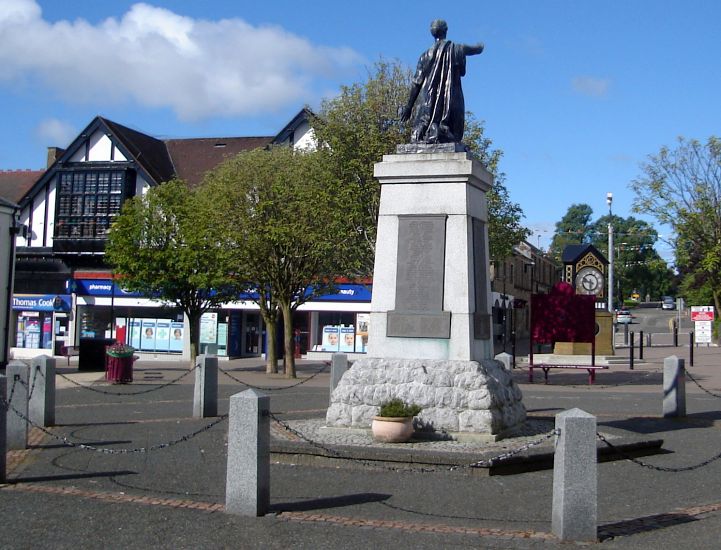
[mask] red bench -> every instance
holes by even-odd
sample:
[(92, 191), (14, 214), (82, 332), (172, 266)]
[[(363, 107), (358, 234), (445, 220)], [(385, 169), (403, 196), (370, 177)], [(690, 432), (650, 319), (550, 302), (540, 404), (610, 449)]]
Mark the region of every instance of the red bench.
[(576, 364), (562, 364), (542, 363), (538, 364), (528, 364), (529, 374), (529, 382), (533, 382), (533, 369), (543, 369), (545, 382), (548, 383), (548, 371), (553, 368), (568, 369), (584, 369), (588, 371), (589, 375), (589, 385), (593, 384), (595, 380), (595, 374), (596, 370), (605, 370), (609, 368), (608, 365), (594, 365), (588, 364), (584, 365)]

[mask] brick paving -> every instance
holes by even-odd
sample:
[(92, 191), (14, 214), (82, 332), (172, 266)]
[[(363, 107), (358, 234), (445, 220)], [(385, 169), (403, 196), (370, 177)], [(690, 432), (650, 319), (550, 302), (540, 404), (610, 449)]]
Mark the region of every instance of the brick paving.
[[(593, 412), (600, 420), (636, 423), (642, 427), (660, 419), (645, 406), (630, 406), (649, 398), (644, 396), (658, 392), (658, 380), (663, 352), (658, 352), (649, 362), (631, 373), (619, 368), (607, 375), (599, 374), (599, 384), (590, 388), (583, 383), (573, 383), (581, 378), (564, 375), (551, 376), (551, 384), (524, 384), (522, 388), (532, 402), (553, 399), (551, 409), (534, 407), (534, 416), (549, 417), (562, 409), (554, 402), (560, 399), (597, 399), (598, 407)], [(50, 483), (24, 480), (45, 458), (52, 446), (41, 430), (31, 429), (29, 436), (29, 450), (8, 452), (7, 460), (10, 482), (1, 487), (0, 493), (52, 495), (69, 499), (192, 511), (208, 514), (224, 511), (223, 503), (181, 498), (168, 498), (149, 490), (144, 494), (131, 494), (123, 491), (95, 490), (76, 481), (54, 481)], [(301, 525), (334, 525), (357, 531), (361, 541), (365, 530), (391, 531), (412, 534), (428, 533), (467, 536), (477, 539), (504, 541), (508, 544), (523, 540), (552, 544), (555, 540), (547, 524), (540, 528), (521, 528), (463, 525), (435, 520), (419, 522), (407, 517), (368, 517), (363, 514), (335, 514), (327, 510), (299, 511), (276, 509), (270, 517), (283, 522)], [(657, 533), (673, 533), (687, 525), (701, 531), (710, 519), (721, 517), (721, 504), (712, 498), (690, 494), (682, 507), (670, 505), (671, 499), (660, 500), (654, 513), (627, 514), (620, 510), (610, 515), (626, 519), (601, 518), (598, 533), (600, 541), (607, 545), (617, 541), (650, 548), (659, 548)], [(77, 398), (84, 390), (67, 386), (64, 391), (75, 392), (72, 399), (59, 402), (57, 411), (61, 415), (73, 415), (70, 422), (51, 431), (66, 434), (67, 426), (83, 425), (76, 418), (93, 418), (104, 410), (139, 410), (148, 405), (149, 401), (135, 398), (123, 402), (83, 401)], [(708, 412), (674, 423), (669, 434), (684, 435), (718, 428), (721, 418), (713, 412), (719, 409), (708, 392), (687, 382), (688, 397), (701, 396), (710, 407)], [(167, 407), (169, 414), (161, 417), (150, 417), (145, 413), (125, 423), (134, 429), (142, 427), (153, 430), (189, 421), (177, 408), (187, 404), (187, 399), (170, 395), (150, 403)], [(302, 392), (312, 392), (322, 388), (326, 392), (327, 377), (319, 376), (307, 385), (291, 390), (293, 397), (276, 396), (286, 414), (315, 417), (322, 415), (323, 409), (313, 403), (296, 403)], [(721, 376), (715, 349), (702, 353), (697, 352), (697, 365), (689, 370), (702, 385), (713, 392), (721, 392)], [(268, 384), (268, 380), (263, 373), (245, 371), (240, 365), (234, 373), (239, 377)], [(299, 439), (277, 425), (273, 430), (275, 437), (284, 437), (291, 441)], [(679, 461), (692, 462), (700, 456), (705, 457), (706, 450), (698, 449), (697, 454), (681, 455)], [(83, 382), (102, 387), (101, 374), (94, 377), (83, 373)], [(169, 379), (177, 376), (177, 368), (164, 370), (152, 365), (153, 372), (159, 372)], [(696, 438), (686, 451), (694, 451), (703, 439)], [(706, 440), (709, 450), (714, 448), (715, 436)], [(717, 469), (706, 475), (713, 485)], [(236, 385), (220, 397), (224, 401)], [(711, 544), (719, 539), (710, 533)], [(618, 397), (621, 409), (612, 401)], [(301, 425), (307, 420), (298, 420), (294, 425)], [(642, 476), (632, 472), (632, 479)], [(196, 448), (191, 442), (187, 450)], [(315, 371), (307, 370), (305, 376)], [(279, 385), (287, 382), (279, 379)], [(521, 525), (525, 514), (521, 514)]]

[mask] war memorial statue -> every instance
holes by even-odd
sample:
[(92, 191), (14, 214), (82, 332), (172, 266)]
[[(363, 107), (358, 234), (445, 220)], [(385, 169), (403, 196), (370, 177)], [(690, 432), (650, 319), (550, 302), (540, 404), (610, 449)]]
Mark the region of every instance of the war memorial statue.
[(462, 143), (465, 108), (460, 78), (465, 74), (465, 56), (481, 53), (484, 45), (467, 46), (446, 41), (447, 24), (439, 19), (430, 24), (436, 44), (421, 55), (406, 105), (400, 115), (407, 122), (416, 108), (412, 123), (412, 143), (399, 145), (396, 151), (375, 165), (374, 174), (381, 186), (367, 356), (357, 358), (335, 387), (326, 416), (327, 427), (368, 428), (383, 402), (396, 397), (423, 408), (415, 421), (419, 428), (450, 433), (473, 433), (492, 438), (502, 437), (524, 423), (526, 414), (521, 392), (504, 366), (493, 358), (486, 194), (493, 186), (493, 177)]
[(438, 19), (431, 23), (431, 33), (435, 39), (434, 45), (421, 55), (413, 79), (408, 101), (401, 113), (401, 119), (404, 123), (410, 120), (414, 105), (417, 104), (412, 126), (411, 142), (416, 143), (461, 143), (464, 134), (465, 105), (461, 82), (461, 78), (466, 74), (466, 56), (480, 54), (484, 48), (483, 42), (475, 45), (456, 44), (446, 39), (448, 27), (444, 20)]

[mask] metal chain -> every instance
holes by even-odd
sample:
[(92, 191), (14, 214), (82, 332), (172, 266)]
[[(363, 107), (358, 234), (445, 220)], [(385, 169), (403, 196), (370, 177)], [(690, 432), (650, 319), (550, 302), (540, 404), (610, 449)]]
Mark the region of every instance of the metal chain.
[(0, 399), (2, 399), (4, 410), (8, 411), (9, 404), (12, 402), (15, 391), (16, 386), (20, 378), (17, 374), (13, 380), (13, 384), (11, 388), (10, 394), (6, 401), (5, 396), (0, 396)]
[(231, 373), (219, 367), (220, 372), (224, 374), (233, 380), (241, 384), (253, 389), (265, 391), (281, 391), (293, 388), (299, 386), (308, 382), (319, 375), (324, 371), (325, 371), (328, 365), (324, 364), (322, 368), (307, 378), (300, 381), (289, 386), (272, 388), (268, 387), (257, 386), (241, 380), (232, 375)]
[[(32, 397), (37, 381), (38, 377), (37, 374), (38, 372), (42, 372), (40, 367), (39, 364), (36, 368), (35, 374), (32, 378), (32, 384), (28, 391), (28, 395), (27, 399), (30, 400)], [(21, 379), (20, 378), (20, 383), (27, 388), (29, 386)]]
[(190, 374), (200, 366), (196, 365), (195, 366), (182, 374), (178, 377), (165, 383), (150, 388), (137, 391), (123, 392), (115, 392), (96, 388), (92, 386), (81, 384), (58, 372), (57, 375), (69, 382), (81, 388), (98, 393), (106, 395), (121, 396), (139, 395), (154, 392), (174, 384)]
[(640, 466), (657, 471), (675, 473), (695, 470), (708, 465), (721, 458), (721, 453), (718, 454), (695, 465), (682, 467), (663, 467), (650, 464), (637, 459), (619, 449), (612, 444), (601, 434), (597, 433), (597, 437), (605, 444), (615, 452), (624, 458)]
[(526, 444), (516, 449), (508, 451), (487, 460), (481, 460), (475, 463), (465, 466), (470, 468), (491, 467), (495, 461), (502, 461), (525, 451), (544, 442), (553, 437), (560, 435), (560, 429), (555, 428), (555, 429), (543, 435), (537, 439)]
[(209, 424), (191, 433), (166, 443), (159, 444), (149, 447), (145, 447), (129, 449), (114, 449), (97, 447), (90, 445), (73, 442), (64, 436), (55, 434), (44, 427), (37, 424), (2, 398), (3, 405), (6, 406), (7, 410), (11, 410), (31, 426), (69, 447), (75, 448), (108, 454), (119, 454), (146, 453), (171, 447), (185, 441), (187, 441), (204, 432), (209, 430), (221, 422), (228, 418), (228, 414), (222, 415)]
[(582, 385), (578, 384), (570, 386), (568, 387), (578, 388), (582, 388), (586, 390), (599, 389), (605, 389), (618, 387), (633, 384), (638, 382), (653, 375), (658, 374), (657, 372), (652, 371), (628, 381), (621, 382), (614, 384), (595, 384), (591, 385), (587, 384)]
[(721, 398), (721, 394), (717, 394), (705, 388), (686, 370), (685, 373), (688, 378), (693, 382), (702, 390), (708, 394), (714, 397)]
[[(555, 436), (560, 434), (560, 430), (556, 429), (544, 434), (538, 439), (524, 445), (519, 448), (504, 452), (499, 455), (487, 460), (482, 460), (469, 464), (449, 466), (437, 463), (428, 463), (432, 468), (424, 467), (416, 468), (415, 471), (425, 472), (450, 471), (464, 469), (490, 467), (496, 462), (502, 461), (527, 450), (542, 443)], [(278, 418), (273, 412), (269, 413), (270, 418), (283, 428), (307, 443), (327, 453), (327, 458), (334, 458), (352, 461), (366, 465), (370, 465), (393, 471), (408, 471), (414, 469), (405, 467), (403, 468), (379, 465), (377, 461), (365, 460), (346, 456), (336, 450), (324, 445), (309, 438), (299, 431), (293, 428)], [(411, 461), (410, 464), (419, 464), (419, 463)]]

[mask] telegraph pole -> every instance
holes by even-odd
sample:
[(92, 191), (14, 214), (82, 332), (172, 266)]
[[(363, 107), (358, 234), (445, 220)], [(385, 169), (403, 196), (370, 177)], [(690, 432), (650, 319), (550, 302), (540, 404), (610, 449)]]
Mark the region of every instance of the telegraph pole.
[(608, 256), (609, 262), (608, 285), (608, 311), (613, 314), (614, 263), (614, 251), (612, 217), (612, 208), (613, 194), (608, 191), (606, 199), (609, 211), (608, 234)]

